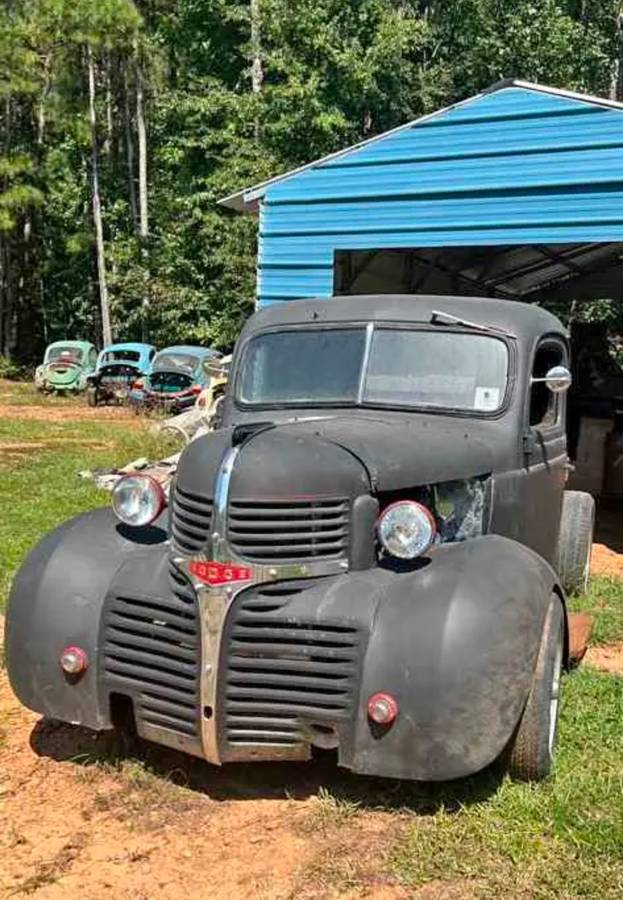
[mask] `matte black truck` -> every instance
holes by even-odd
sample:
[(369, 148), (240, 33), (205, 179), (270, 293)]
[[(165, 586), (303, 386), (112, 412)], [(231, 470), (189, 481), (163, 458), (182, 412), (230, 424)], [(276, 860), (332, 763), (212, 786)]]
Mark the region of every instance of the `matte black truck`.
[(12, 687), (25, 705), (49, 718), (110, 730), (129, 711), (140, 736), (220, 764), (231, 761), (308, 759), (313, 747), (336, 748), (340, 764), (359, 773), (423, 780), (444, 780), (466, 775), (501, 759), (515, 778), (538, 779), (548, 775), (554, 752), (561, 680), (569, 652), (565, 589), (581, 589), (587, 577), (593, 518), (592, 498), (564, 490), (568, 469), (565, 430), (565, 392), (569, 384), (567, 335), (557, 318), (534, 306), (490, 299), (385, 295), (299, 301), (257, 312), (246, 324), (236, 348), (222, 430), (191, 442), (182, 456), (168, 509), (157, 484), (141, 474), (126, 476), (115, 489), (112, 506), (70, 520), (51, 533), (32, 551), (15, 579), (7, 613), (6, 656)]

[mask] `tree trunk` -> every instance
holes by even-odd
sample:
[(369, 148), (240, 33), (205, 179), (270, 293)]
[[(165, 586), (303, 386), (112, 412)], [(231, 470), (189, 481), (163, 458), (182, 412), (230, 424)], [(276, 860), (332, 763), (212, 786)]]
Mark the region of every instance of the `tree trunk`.
[[(11, 262), (11, 234), (7, 232), (0, 232), (0, 354), (9, 356), (10, 344), (9, 336), (11, 329), (13, 310), (12, 269)], [(11, 153), (12, 133), (12, 104), (11, 95), (7, 92), (4, 99), (3, 134), (3, 152), (7, 157)], [(0, 184), (0, 190), (4, 186)]]
[(111, 67), (111, 55), (109, 51), (106, 57), (106, 65), (105, 69), (106, 77), (106, 137), (103, 148), (103, 152), (107, 156), (111, 155), (113, 142), (113, 103), (112, 90)]
[(134, 144), (132, 132), (132, 120), (129, 101), (127, 72), (124, 68), (124, 81), (123, 85), (124, 95), (124, 110), (126, 154), (128, 185), (129, 197), (134, 231), (138, 236), (139, 230), (139, 223), (135, 176), (134, 169), (135, 165), (134, 148)]
[(619, 3), (615, 13), (614, 26), (614, 42), (615, 54), (611, 69), (609, 94), (611, 100), (620, 100), (623, 96), (623, 72), (622, 68), (623, 46), (623, 3)]
[[(261, 54), (262, 50), (262, 41), (260, 0), (250, 0), (251, 4), (251, 52), (252, 56), (251, 67), (251, 73), (252, 89), (253, 93), (257, 95), (261, 92), (264, 76), (262, 58)], [(255, 138), (259, 142), (260, 134), (260, 124), (259, 115), (256, 113), (255, 124)]]
[(112, 342), (112, 336), (107, 282), (106, 275), (104, 241), (99, 182), (99, 159), (97, 135), (97, 125), (95, 101), (95, 70), (92, 51), (89, 46), (87, 50), (88, 68), (89, 100), (89, 111), (91, 131), (92, 195), (92, 205), (96, 239), (97, 264), (102, 324), (102, 336), (104, 347)]
[(144, 88), (143, 75), (140, 61), (137, 54), (136, 73), (136, 117), (138, 141), (139, 205), (139, 236), (144, 273), (144, 287), (142, 303), (142, 325), (143, 339), (146, 340), (148, 335), (149, 299), (149, 274), (148, 267), (149, 263), (147, 242), (149, 234), (147, 169), (147, 139), (144, 109)]
[(37, 109), (37, 143), (39, 146), (43, 145), (46, 123), (46, 104), (51, 87), (51, 79), (50, 75), (51, 61), (51, 54), (47, 54), (43, 61), (44, 84)]

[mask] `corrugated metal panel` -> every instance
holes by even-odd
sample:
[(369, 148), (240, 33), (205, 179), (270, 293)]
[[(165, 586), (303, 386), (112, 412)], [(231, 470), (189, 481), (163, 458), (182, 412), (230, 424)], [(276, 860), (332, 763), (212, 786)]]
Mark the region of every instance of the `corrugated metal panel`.
[(623, 237), (623, 115), (622, 111), (526, 88), (510, 87), (490, 93), (337, 157), (323, 161), (267, 188), (261, 210), (258, 285), (260, 305), (301, 296), (328, 296), (332, 295), (334, 251), (385, 248), (622, 241)]

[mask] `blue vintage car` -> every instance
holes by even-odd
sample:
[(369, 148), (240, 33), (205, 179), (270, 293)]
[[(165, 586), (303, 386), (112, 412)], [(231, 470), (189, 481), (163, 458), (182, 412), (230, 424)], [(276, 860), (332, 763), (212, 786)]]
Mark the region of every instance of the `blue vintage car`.
[(157, 352), (155, 347), (146, 343), (129, 342), (109, 345), (100, 352), (95, 373), (88, 378), (87, 401), (91, 407), (110, 401), (123, 402), (136, 382), (150, 374), (153, 360)]
[(130, 393), (130, 400), (137, 409), (156, 409), (173, 414), (183, 411), (194, 404), (198, 395), (210, 382), (210, 377), (203, 365), (208, 358), (221, 358), (220, 352), (212, 348), (188, 345), (179, 345), (166, 348), (158, 352), (153, 361), (151, 374), (142, 380), (142, 386), (137, 385)]

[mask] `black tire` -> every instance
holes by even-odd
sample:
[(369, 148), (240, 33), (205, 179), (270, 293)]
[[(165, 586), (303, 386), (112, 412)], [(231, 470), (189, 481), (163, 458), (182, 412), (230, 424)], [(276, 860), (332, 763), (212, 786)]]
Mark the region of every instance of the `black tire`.
[(518, 781), (541, 781), (550, 774), (555, 755), (558, 732), (558, 716), (560, 704), (560, 690), (564, 651), (564, 611), (559, 597), (554, 595), (549, 607), (544, 626), (530, 693), (519, 723), (508, 750), (507, 765), (511, 778)]
[(595, 513), (595, 503), (592, 495), (579, 491), (565, 491), (563, 496), (556, 568), (565, 591), (570, 594), (587, 592), (591, 552), (593, 540)]
[(86, 393), (87, 403), (88, 407), (96, 407), (98, 404), (98, 398), (96, 389), (92, 388), (88, 388)]

